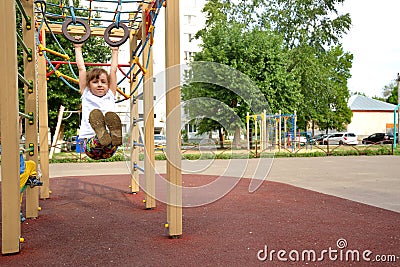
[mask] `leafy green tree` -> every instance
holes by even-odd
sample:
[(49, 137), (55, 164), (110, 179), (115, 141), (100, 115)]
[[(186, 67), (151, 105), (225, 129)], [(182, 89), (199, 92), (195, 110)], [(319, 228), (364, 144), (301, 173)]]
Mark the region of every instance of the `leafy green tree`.
[(396, 105), (398, 104), (398, 87), (397, 82), (393, 81), (388, 84), (384, 86), (383, 91), (383, 97), (382, 101)]
[[(195, 54), (194, 61), (217, 62), (228, 66), (249, 77), (263, 94), (262, 98), (267, 101), (259, 105), (247, 102), (251, 97), (245, 99), (229, 88), (238, 88), (239, 92), (251, 91), (252, 86), (247, 86), (244, 78), (237, 79), (228, 73), (220, 74), (225, 77), (224, 87), (215, 85), (193, 84), (183, 87), (183, 100), (202, 97), (217, 99), (228, 106), (245, 122), (247, 112), (253, 113), (257, 106), (269, 106), (275, 113), (279, 110), (286, 112), (292, 108), (296, 109), (297, 104), (301, 102), (301, 97), (298, 87), (296, 72), (287, 73), (286, 67), (289, 61), (287, 50), (282, 48), (282, 41), (279, 36), (269, 31), (250, 26), (236, 21), (237, 17), (230, 13), (232, 7), (229, 2), (214, 1), (207, 3), (204, 10), (207, 18), (206, 27), (196, 35), (203, 39), (202, 51)], [(219, 123), (208, 118), (203, 118), (197, 121), (199, 133), (220, 130), (223, 126)], [(207, 103), (197, 106), (191, 104), (192, 111), (203, 108)], [(215, 119), (220, 122), (224, 120), (223, 116)], [(223, 131), (220, 131), (220, 140), (223, 140)], [(236, 125), (236, 132), (240, 126)], [(262, 109), (256, 112), (262, 113)]]
[(351, 112), (347, 106), (347, 102), (350, 95), (347, 86), (347, 79), (351, 77), (350, 72), (352, 64), (352, 55), (343, 51), (339, 41), (342, 36), (348, 31), (351, 24), (350, 14), (338, 15), (337, 6), (345, 0), (329, 0), (325, 1), (307, 0), (286, 1), (282, 0), (272, 0), (270, 1), (262, 1), (266, 8), (261, 17), (261, 24), (271, 28), (283, 36), (284, 44), (292, 53), (292, 62), (287, 71), (297, 70), (301, 77), (300, 88), (305, 100), (300, 107), (298, 113), (299, 125), (306, 129), (308, 122), (311, 121), (323, 129), (335, 128), (341, 131), (351, 118)]

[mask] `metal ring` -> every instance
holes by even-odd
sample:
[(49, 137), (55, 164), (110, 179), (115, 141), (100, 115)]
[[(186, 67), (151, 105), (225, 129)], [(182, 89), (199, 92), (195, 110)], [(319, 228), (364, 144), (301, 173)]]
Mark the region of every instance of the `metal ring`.
[(76, 44), (80, 44), (85, 42), (90, 36), (91, 32), (89, 25), (86, 22), (86, 21), (80, 18), (76, 18), (76, 23), (74, 24), (81, 24), (84, 26), (86, 33), (79, 39), (74, 38), (76, 37), (71, 36), (69, 32), (68, 31), (68, 27), (72, 22), (73, 24), (73, 19), (71, 18), (69, 18), (65, 20), (62, 25), (62, 32), (65, 37), (70, 41)]
[(115, 24), (115, 23), (110, 24), (106, 29), (104, 32), (104, 39), (106, 43), (112, 47), (117, 47), (125, 43), (129, 36), (130, 31), (128, 27), (124, 24), (122, 22), (118, 22), (118, 27), (123, 28), (124, 32), (124, 36), (118, 41), (114, 42), (110, 40), (110, 36), (113, 29), (117, 27)]

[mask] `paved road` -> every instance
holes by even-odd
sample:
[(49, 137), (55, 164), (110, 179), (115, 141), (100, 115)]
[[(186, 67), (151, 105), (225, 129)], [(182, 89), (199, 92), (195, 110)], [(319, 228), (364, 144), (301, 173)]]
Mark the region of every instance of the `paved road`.
[[(182, 161), (183, 173), (189, 173), (231, 176), (263, 179), (268, 172), (267, 180), (280, 182), (355, 201), (395, 211), (400, 213), (400, 156), (356, 156), (354, 157), (327, 157), (305, 158), (284, 158), (257, 160), (259, 159), (242, 160)], [(114, 174), (129, 174), (126, 162), (113, 162), (111, 163), (66, 163), (50, 165), (50, 176), (54, 177)], [(165, 173), (166, 161), (156, 161), (156, 172)]]

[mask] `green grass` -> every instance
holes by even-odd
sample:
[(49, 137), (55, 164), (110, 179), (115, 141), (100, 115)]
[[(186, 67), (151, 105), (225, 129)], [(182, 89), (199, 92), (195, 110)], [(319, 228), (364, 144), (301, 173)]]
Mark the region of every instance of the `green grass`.
[[(214, 152), (209, 152), (203, 153), (187, 151), (182, 155), (182, 159), (193, 160), (225, 159), (243, 159), (261, 157), (265, 158), (268, 157), (282, 158), (301, 157), (323, 157), (328, 156), (325, 148), (325, 151), (313, 148), (313, 150), (307, 150), (303, 149), (299, 151), (291, 151), (283, 150), (274, 153), (269, 151), (255, 154), (254, 150), (249, 153), (248, 151), (244, 150), (226, 149), (228, 150), (219, 149)], [(362, 146), (350, 147), (347, 146), (330, 149), (330, 156), (366, 156), (387, 155), (391, 155), (391, 146), (378, 146), (370, 146), (360, 147)], [(87, 157), (84, 153), (80, 154), (73, 152), (65, 152), (54, 154), (53, 159), (49, 160), (50, 163), (62, 163), (85, 162), (107, 162), (126, 161), (126, 159), (123, 150), (118, 150), (114, 156), (108, 159), (100, 160), (93, 160)], [(156, 151), (155, 156), (155, 160), (166, 160), (166, 155), (160, 151)], [(400, 156), (400, 146), (392, 152), (395, 155)], [(139, 160), (143, 160), (144, 156), (142, 152), (139, 156)]]

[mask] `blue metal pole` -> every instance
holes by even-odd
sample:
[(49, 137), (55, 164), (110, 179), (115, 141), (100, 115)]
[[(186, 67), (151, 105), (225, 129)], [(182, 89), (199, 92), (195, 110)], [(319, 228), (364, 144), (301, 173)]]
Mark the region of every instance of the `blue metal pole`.
[(394, 129), (393, 133), (394, 137), (394, 147), (396, 150), (397, 144), (397, 136), (396, 138), (397, 129), (396, 125), (397, 123), (396, 116), (396, 112), (399, 110), (400, 104), (399, 104), (395, 107), (394, 112)]

